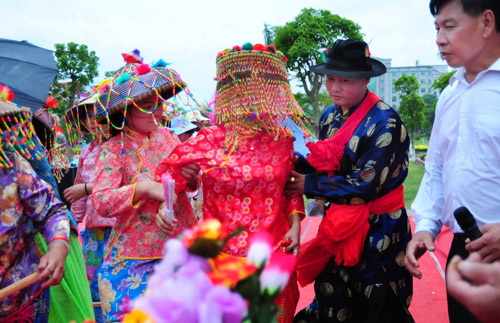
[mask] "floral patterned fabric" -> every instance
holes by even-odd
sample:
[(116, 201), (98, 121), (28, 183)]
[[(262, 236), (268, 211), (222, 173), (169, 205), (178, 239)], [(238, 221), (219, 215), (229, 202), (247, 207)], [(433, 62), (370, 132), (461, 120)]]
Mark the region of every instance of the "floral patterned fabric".
[(121, 322), (124, 315), (132, 309), (132, 300), (136, 299), (139, 295), (143, 294), (147, 286), (147, 282), (149, 278), (153, 273), (153, 268), (161, 260), (146, 260), (124, 259), (118, 255), (118, 250), (115, 245), (97, 273), (99, 282), (99, 289), (101, 305), (104, 322)]
[[(82, 243), (85, 256), (85, 261), (86, 271), (91, 293), (92, 301), (95, 302), (100, 302), (97, 274), (103, 262), (105, 254), (105, 247), (109, 240), (112, 228), (110, 227), (98, 227), (96, 228), (91, 228), (83, 230), (82, 235)], [(102, 317), (103, 317), (102, 311), (100, 307), (95, 307), (94, 310), (96, 321), (98, 323), (104, 322)]]
[[(91, 198), (85, 196), (71, 204), (71, 210), (77, 222), (82, 222), (85, 218), (85, 229), (82, 234), (82, 238), (83, 252), (85, 256), (85, 263), (87, 278), (90, 284), (90, 289), (93, 302), (100, 302), (99, 298), (98, 281), (95, 272), (101, 265), (103, 261), (105, 251), (105, 247), (109, 239), (111, 229), (115, 222), (115, 218), (103, 217), (99, 215), (92, 202)], [(90, 183), (94, 183), (94, 172), (99, 156), (101, 146), (99, 139), (95, 139), (81, 149), (79, 159), (79, 164), (75, 179), (74, 184)], [(102, 313), (100, 307), (94, 307), (95, 318), (98, 323), (102, 322)]]
[[(14, 155), (8, 155), (15, 166), (0, 168), (0, 278), (0, 288), (4, 288), (36, 271), (41, 257), (41, 252), (34, 241), (35, 237), (29, 225), (29, 219), (33, 221), (36, 230), (40, 230), (49, 245), (53, 240), (62, 239), (67, 242), (69, 238), (69, 222), (64, 204), (55, 198), (52, 188), (47, 183), (40, 179), (27, 161)], [(4, 318), (19, 310), (20, 311), (39, 293), (41, 283), (37, 282), (2, 300), (0, 307), (0, 318)]]
[[(113, 227), (115, 220), (114, 218), (100, 216), (92, 203), (92, 200), (87, 196), (85, 196), (71, 204), (71, 211), (74, 217), (77, 222), (82, 222), (86, 215), (85, 228), (104, 227)], [(74, 184), (93, 183), (94, 181), (94, 172), (99, 156), (101, 146), (98, 139), (95, 139), (81, 149), (78, 168), (74, 182)]]
[(202, 178), (204, 219), (216, 218), (223, 223), (229, 222), (232, 231), (244, 225), (244, 231), (226, 244), (222, 251), (232, 255), (246, 257), (248, 243), (255, 232), (268, 231), (272, 234), (275, 246), (279, 243), (289, 229), (288, 218), (294, 211), (304, 215), (304, 205), (302, 196), (297, 195), (287, 199), (283, 194), (285, 184), (289, 174), (293, 170), (294, 150), (291, 135), (286, 139), (284, 132), (278, 141), (271, 135), (262, 133), (239, 138), (238, 147), (225, 152), (223, 148), (226, 133), (223, 127), (205, 127), (197, 135), (176, 147), (170, 156), (159, 165), (155, 180), (160, 180), (163, 173), (169, 172), (176, 181), (176, 190), (182, 190), (186, 182), (178, 171), (183, 164), (193, 162), (199, 164), (204, 172)]
[[(110, 139), (103, 145), (102, 152), (96, 167), (93, 193), (91, 197), (95, 207), (101, 216), (117, 218), (106, 249), (109, 250), (116, 245), (118, 256), (129, 259), (160, 259), (163, 254), (163, 247), (165, 242), (169, 237), (158, 228), (155, 218), (158, 212), (159, 204), (157, 200), (147, 197), (134, 204), (132, 202), (137, 182), (143, 180), (153, 180), (158, 165), (161, 160), (167, 157), (174, 147), (179, 144), (178, 138), (165, 127), (151, 133), (149, 137), (135, 132), (125, 127), (122, 136), (116, 136)], [(185, 192), (179, 192), (174, 207), (174, 212), (179, 224), (171, 235), (175, 237), (185, 229), (190, 227), (196, 223), (196, 219), (190, 203)]]

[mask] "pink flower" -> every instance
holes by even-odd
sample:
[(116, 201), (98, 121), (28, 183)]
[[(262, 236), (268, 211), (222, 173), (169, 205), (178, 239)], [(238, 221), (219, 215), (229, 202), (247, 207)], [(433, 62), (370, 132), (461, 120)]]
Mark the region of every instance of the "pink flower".
[(251, 239), (247, 257), (247, 261), (256, 265), (261, 266), (266, 262), (270, 255), (272, 251), (272, 236), (266, 231), (262, 231), (255, 234)]
[(296, 258), (294, 255), (280, 252), (276, 252), (271, 255), (268, 263), (262, 272), (260, 278), (261, 288), (262, 292), (266, 293), (272, 296), (276, 294), (286, 286), (288, 282), (289, 278), (291, 274), (295, 269), (296, 265)]

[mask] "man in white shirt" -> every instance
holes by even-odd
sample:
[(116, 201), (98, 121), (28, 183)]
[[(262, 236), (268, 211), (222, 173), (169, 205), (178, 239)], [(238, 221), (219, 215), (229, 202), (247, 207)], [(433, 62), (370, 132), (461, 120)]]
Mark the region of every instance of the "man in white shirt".
[[(449, 227), (455, 234), (450, 251), (448, 261), (456, 254), (464, 258), (472, 251), (478, 251), (484, 261), (490, 262), (500, 259), (500, 78), (500, 0), (431, 0), (430, 5), (431, 13), (436, 17), (437, 43), (440, 53), (450, 66), (459, 68), (439, 98), (425, 166), (425, 174), (412, 207), (414, 218), (417, 223), (414, 237), (407, 246), (405, 266), (417, 279), (422, 277), (417, 259), (428, 250), (434, 251), (433, 241), (439, 233), (443, 224)], [(461, 230), (452, 213), (460, 206), (466, 206), (474, 216), (483, 234), (482, 237), (470, 243), (466, 242)], [(462, 306), (448, 296), (448, 309), (451, 322), (473, 322), (477, 320)]]

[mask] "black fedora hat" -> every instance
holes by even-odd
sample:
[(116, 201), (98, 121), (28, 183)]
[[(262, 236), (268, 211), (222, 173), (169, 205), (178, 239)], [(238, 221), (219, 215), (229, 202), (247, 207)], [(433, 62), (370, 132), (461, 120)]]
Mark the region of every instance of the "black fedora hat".
[(333, 46), (326, 54), (326, 58), (324, 63), (309, 67), (312, 72), (330, 75), (332, 76), (350, 79), (359, 79), (375, 77), (384, 74), (386, 71), (386, 66), (379, 61), (371, 58), (368, 46), (365, 42), (353, 39), (349, 39), (345, 40), (336, 40)]

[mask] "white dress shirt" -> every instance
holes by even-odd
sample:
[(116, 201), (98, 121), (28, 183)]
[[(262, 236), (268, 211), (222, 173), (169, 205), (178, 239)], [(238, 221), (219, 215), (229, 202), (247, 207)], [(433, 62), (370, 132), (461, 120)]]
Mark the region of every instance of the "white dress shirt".
[(449, 86), (442, 92), (436, 107), (436, 114), (428, 149), (425, 165), (425, 173), (412, 206), (412, 213), (417, 224), (415, 232), (422, 231), (430, 231), (435, 237), (439, 234), (442, 224), (448, 226), (455, 233), (462, 232), (453, 215), (454, 210), (461, 206), (466, 206), (475, 218), (479, 227), (485, 224), (500, 222), (500, 58), (486, 70), (479, 73), (474, 81), (469, 84), (464, 77), (465, 70), (461, 67), (450, 80)]

